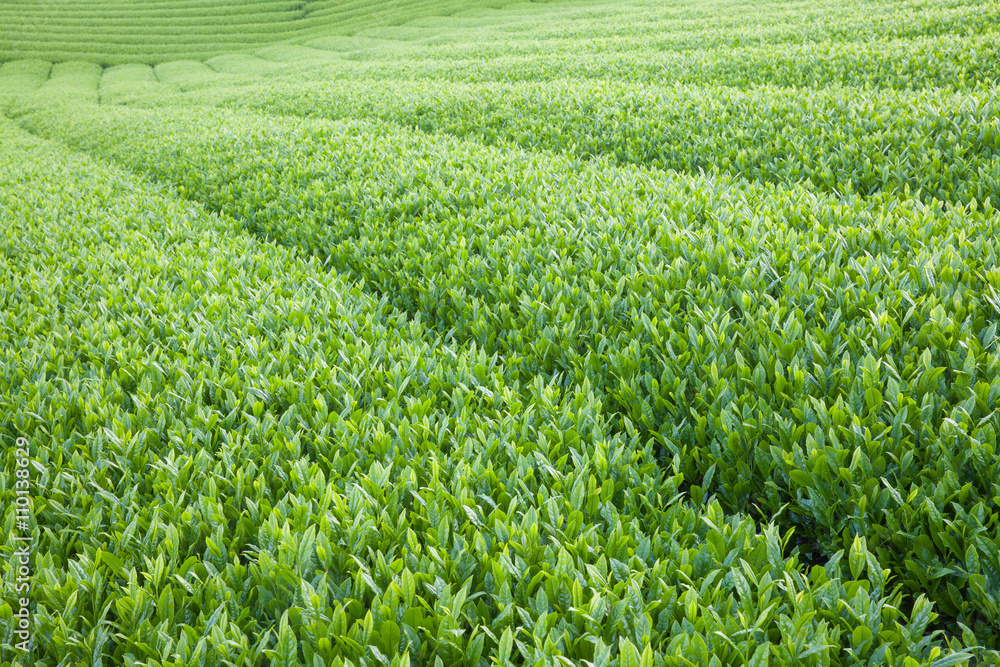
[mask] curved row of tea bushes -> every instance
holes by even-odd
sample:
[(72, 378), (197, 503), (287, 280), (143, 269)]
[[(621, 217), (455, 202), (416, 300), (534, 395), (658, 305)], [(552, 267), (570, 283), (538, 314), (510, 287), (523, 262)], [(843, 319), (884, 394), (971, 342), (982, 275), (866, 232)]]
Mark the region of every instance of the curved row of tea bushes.
[(766, 85), (806, 88), (820, 88), (832, 85), (910, 90), (939, 87), (954, 90), (986, 89), (999, 83), (995, 63), (1000, 53), (1000, 33), (993, 31), (971, 35), (945, 34), (904, 39), (886, 39), (856, 43), (810, 42), (799, 44), (757, 44), (699, 49), (650, 51), (642, 38), (635, 38), (632, 45), (594, 53), (578, 53), (569, 43), (558, 49), (522, 53), (508, 47), (508, 40), (490, 41), (464, 58), (446, 44), (413, 58), (371, 58), (358, 63), (357, 75), (367, 78), (382, 78), (389, 82), (432, 79), (460, 82), (500, 82), (555, 81), (568, 78), (612, 80), (635, 83), (677, 83), (721, 85), (739, 87)]
[[(996, 89), (974, 93), (863, 91), (851, 88), (812, 90), (767, 87), (744, 90), (711, 86), (649, 86), (603, 82), (570, 81), (506, 84), (462, 84), (424, 81), (404, 86), (388, 86), (380, 79), (303, 82), (279, 78), (245, 86), (215, 86), (193, 93), (186, 101), (305, 117), (382, 119), (430, 132), (442, 132), (494, 144), (509, 142), (527, 149), (546, 149), (583, 157), (610, 156), (619, 162), (694, 173), (718, 171), (785, 185), (808, 183), (822, 192), (872, 194), (883, 191), (924, 200), (963, 203), (988, 201), (1000, 209), (1000, 104)], [(166, 96), (165, 103), (176, 104), (179, 98)]]
[(5, 63), (0, 66), (0, 114), (5, 114), (12, 106), (16, 105), (22, 96), (31, 94), (47, 80), (52, 67), (51, 63), (45, 61), (29, 60), (19, 60)]
[(180, 194), (240, 220), (258, 235), (307, 250), (455, 341), (497, 354), (510, 380), (546, 377), (566, 387), (593, 387), (614, 430), (656, 444), (662, 462), (683, 471), (696, 504), (714, 495), (728, 513), (752, 508), (795, 529), (797, 543), (819, 564), (865, 536), (879, 562), (912, 598), (926, 592), (945, 614), (945, 627), (995, 648), (1000, 579), (1000, 492), (997, 459), (998, 338), (992, 320), (1000, 303), (996, 211), (954, 207), (946, 212), (890, 197), (833, 199), (794, 189), (715, 178), (697, 178), (558, 156), (502, 150), (381, 125), (285, 119), (212, 110), (76, 108), (74, 113), (48, 111), (43, 106), (20, 117), (24, 126), (172, 184)]

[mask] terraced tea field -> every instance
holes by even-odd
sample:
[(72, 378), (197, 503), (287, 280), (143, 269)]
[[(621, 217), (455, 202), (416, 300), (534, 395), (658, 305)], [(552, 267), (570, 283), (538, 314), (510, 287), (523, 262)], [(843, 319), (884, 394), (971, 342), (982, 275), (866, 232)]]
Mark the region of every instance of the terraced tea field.
[(1000, 64), (1000, 2), (968, 0), (561, 0), (541, 4), (490, 0), (266, 1), (146, 0), (13, 0), (0, 6), (0, 499), (3, 599), (0, 603), (0, 666), (281, 667), (584, 665), (589, 667), (846, 666), (1000, 665)]

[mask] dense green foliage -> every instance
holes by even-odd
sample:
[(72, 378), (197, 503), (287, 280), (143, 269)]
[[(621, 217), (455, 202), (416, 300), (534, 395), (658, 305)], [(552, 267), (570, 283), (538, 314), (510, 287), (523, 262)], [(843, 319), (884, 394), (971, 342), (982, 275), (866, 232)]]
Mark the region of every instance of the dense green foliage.
[(144, 0), (8, 0), (0, 6), (0, 61), (34, 57), (51, 60), (87, 60), (103, 65), (152, 64), (181, 59), (202, 59), (239, 52), (249, 52), (272, 44), (311, 37), (322, 38), (397, 25), (428, 15), (445, 15), (472, 7), (497, 8), (512, 4), (512, 0), (430, 0)]
[[(0, 243), (0, 434), (31, 441), (36, 499), (34, 665), (258, 665), (896, 665), (1000, 663), (1000, 240), (999, 3), (665, 3), (633, 0), (625, 3), (481, 8), (446, 18), (463, 3), (386, 3), (385, 15), (314, 21), (291, 44), (276, 21), (274, 45), (198, 51), (174, 62), (151, 48), (129, 65), (84, 49), (64, 63), (24, 58), (0, 65)], [(0, 604), (0, 665), (16, 660), (13, 606)], [(164, 2), (163, 27), (196, 3)], [(14, 512), (4, 505), (4, 530), (13, 534)]]

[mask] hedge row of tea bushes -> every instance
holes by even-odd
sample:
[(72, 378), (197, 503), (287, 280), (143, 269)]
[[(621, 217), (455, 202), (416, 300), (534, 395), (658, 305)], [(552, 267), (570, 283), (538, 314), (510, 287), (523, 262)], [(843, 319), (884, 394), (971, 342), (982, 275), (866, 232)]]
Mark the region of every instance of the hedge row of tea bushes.
[(815, 90), (757, 87), (747, 90), (710, 86), (657, 86), (572, 80), (540, 83), (460, 84), (427, 80), (404, 86), (386, 86), (383, 79), (307, 82), (279, 78), (245, 86), (213, 86), (191, 94), (190, 101), (290, 115), (330, 118), (378, 118), (421, 130), (468, 137), (490, 144), (510, 143), (531, 150), (546, 149), (583, 157), (610, 156), (619, 162), (687, 172), (723, 172), (785, 185), (808, 182), (821, 191), (866, 194), (887, 191), (924, 200), (963, 203), (990, 201), (1000, 209), (1000, 102), (996, 92), (866, 91), (844, 87)]
[[(55, 99), (62, 99), (73, 100), (79, 103), (96, 103), (100, 101), (100, 83), (104, 70), (98, 65), (90, 62), (78, 61), (57, 63), (53, 65), (46, 80), (38, 89), (38, 94)], [(22, 94), (21, 100), (30, 99)]]
[[(237, 226), (121, 170), (28, 136), (5, 121), (0, 124), (0, 191), (4, 228), (0, 313), (1, 427), (4, 439), (29, 438), (35, 491), (34, 665), (459, 665), (510, 664), (679, 665), (855, 664), (946, 667), (964, 661), (971, 637), (943, 639), (933, 605), (923, 596), (909, 598), (881, 565), (875, 546), (860, 537), (820, 566), (805, 563), (791, 533), (759, 527), (744, 514), (725, 514), (717, 500), (692, 504), (679, 490), (689, 484), (679, 466), (658, 460), (652, 441), (612, 430), (600, 400), (586, 381), (565, 388), (551, 378), (512, 379), (499, 359), (473, 344), (459, 349), (381, 299), (371, 299), (307, 256), (239, 233)], [(15, 659), (12, 608), (0, 603), (0, 661)], [(4, 550), (11, 552), (15, 512), (4, 504)], [(14, 450), (4, 448), (4, 471), (14, 469)], [(10, 495), (12, 475), (3, 475), (0, 492)], [(5, 569), (5, 601), (15, 597)]]
[(36, 90), (48, 79), (52, 66), (50, 62), (29, 60), (18, 60), (0, 65), (0, 112), (4, 113), (24, 95), (32, 93)]
[(768, 43), (661, 51), (647, 48), (645, 36), (629, 36), (622, 45), (595, 52), (580, 51), (566, 40), (532, 49), (518, 49), (510, 39), (490, 39), (470, 49), (457, 45), (441, 45), (421, 54), (401, 54), (399, 58), (360, 57), (358, 67), (346, 71), (364, 77), (385, 78), (387, 82), (435, 79), (457, 82), (497, 82), (554, 81), (567, 78), (599, 79), (656, 84), (669, 83), (711, 84), (741, 87), (763, 85), (805, 88), (820, 88), (831, 85), (912, 90), (937, 87), (954, 90), (989, 88), (997, 83), (996, 61), (1000, 52), (1000, 33), (994, 30), (970, 35), (945, 34), (900, 38), (882, 35), (860, 42), (808, 42), (801, 44)]
[(24, 126), (173, 185), (181, 195), (238, 220), (261, 237), (306, 250), (461, 346), (472, 345), (501, 360), (507, 381), (544, 380), (596, 392), (612, 431), (654, 446), (661, 464), (682, 471), (689, 495), (699, 506), (714, 496), (724, 511), (778, 516), (810, 562), (824, 563), (865, 536), (877, 564), (912, 600), (925, 592), (943, 614), (941, 625), (968, 643), (996, 647), (1000, 600), (1000, 490), (996, 456), (1000, 387), (996, 315), (1000, 306), (996, 210), (955, 206), (946, 211), (888, 196), (832, 198), (801, 189), (679, 174), (491, 147), (380, 125), (287, 119), (221, 111), (98, 109), (53, 112), (41, 107), (20, 117)]

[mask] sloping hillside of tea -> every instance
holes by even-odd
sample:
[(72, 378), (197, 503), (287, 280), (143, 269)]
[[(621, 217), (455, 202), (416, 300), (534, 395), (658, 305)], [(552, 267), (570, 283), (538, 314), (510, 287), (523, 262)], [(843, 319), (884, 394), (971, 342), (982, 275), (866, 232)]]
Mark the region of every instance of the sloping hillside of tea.
[(514, 4), (516, 0), (69, 0), (6, 0), (0, 8), (0, 61), (34, 58), (46, 60), (84, 60), (105, 66), (124, 64), (156, 64), (176, 60), (204, 60), (212, 57), (249, 53), (271, 45), (299, 42), (307, 38), (347, 37), (371, 29), (392, 29), (420, 18), (445, 16), (472, 9), (490, 11)]
[[(512, 3), (463, 0), (212, 4), (194, 0), (154, 0), (106, 5), (19, 0), (0, 11), (0, 435), (3, 439), (0, 665), (423, 666), (591, 665), (595, 667), (892, 665), (900, 667), (1000, 664), (1000, 74), (1000, 1), (733, 0)], [(18, 537), (31, 535), (31, 652), (19, 649)], [(18, 471), (27, 469), (34, 504), (26, 527), (16, 507)], [(28, 467), (14, 444), (28, 440)]]

